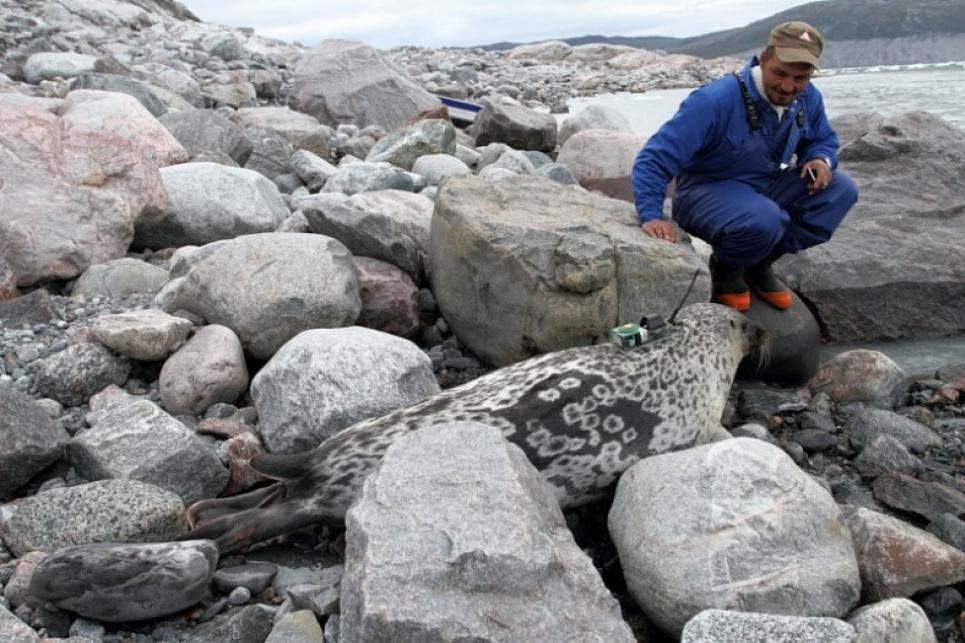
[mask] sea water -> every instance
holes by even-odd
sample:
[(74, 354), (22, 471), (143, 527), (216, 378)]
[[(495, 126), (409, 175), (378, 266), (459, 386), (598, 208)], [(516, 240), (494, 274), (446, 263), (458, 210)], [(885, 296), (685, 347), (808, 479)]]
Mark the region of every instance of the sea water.
[[(829, 70), (821, 73), (813, 82), (822, 92), (827, 112), (831, 118), (854, 112), (875, 112), (894, 115), (916, 110), (930, 111), (965, 131), (965, 61), (938, 65), (923, 65)], [(822, 361), (846, 350), (862, 348), (880, 351), (888, 355), (908, 373), (926, 373), (951, 362), (965, 362), (965, 337), (939, 339), (822, 346)], [(625, 115), (636, 133), (650, 135), (672, 116), (681, 102), (693, 89), (675, 89), (636, 94), (610, 94), (574, 99), (569, 103), (570, 114), (577, 113), (589, 105), (604, 105), (614, 108)]]
[[(939, 116), (965, 131), (965, 61), (936, 65), (901, 66), (831, 70), (820, 73), (813, 82), (822, 92), (827, 112), (832, 119), (843, 114), (855, 112), (875, 112), (892, 115), (914, 110), (924, 110)], [(674, 89), (635, 94), (607, 94), (571, 100), (568, 104), (571, 116), (590, 105), (600, 105), (612, 107), (625, 115), (636, 132), (645, 135), (650, 135), (672, 116), (681, 102), (694, 89)], [(561, 115), (561, 122), (569, 115)]]

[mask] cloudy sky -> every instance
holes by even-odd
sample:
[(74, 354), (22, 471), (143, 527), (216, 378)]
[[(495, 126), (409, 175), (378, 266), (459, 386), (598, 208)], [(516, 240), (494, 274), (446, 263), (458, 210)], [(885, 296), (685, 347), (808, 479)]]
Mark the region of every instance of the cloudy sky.
[(688, 37), (741, 26), (805, 3), (809, 0), (581, 0), (461, 0), (444, 2), (437, 0), (330, 0), (322, 2), (309, 0), (180, 0), (203, 21), (238, 27), (251, 27), (260, 35), (310, 46), (330, 37), (357, 40), (379, 49), (408, 45), (434, 47), (483, 45), (498, 42), (531, 42), (592, 34), (632, 36), (661, 36)]

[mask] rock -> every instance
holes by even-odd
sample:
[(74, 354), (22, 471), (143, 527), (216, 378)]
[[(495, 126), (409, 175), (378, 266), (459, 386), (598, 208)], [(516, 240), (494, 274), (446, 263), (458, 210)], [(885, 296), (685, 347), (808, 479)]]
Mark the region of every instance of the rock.
[(877, 477), (872, 486), (875, 498), (891, 508), (897, 509), (909, 514), (919, 516), (931, 521), (939, 519), (943, 514), (965, 515), (965, 494), (953, 488), (937, 483), (922, 481), (909, 476), (893, 472), (889, 472)]
[(338, 328), (354, 324), (362, 307), (351, 254), (340, 242), (322, 236), (292, 233), (248, 234), (235, 239), (192, 268), (179, 286), (174, 298), (174, 305), (199, 315), (210, 323), (223, 325), (235, 332), (247, 353), (262, 360), (267, 360), (287, 341), (303, 331), (315, 328)]
[(41, 643), (40, 636), (28, 625), (18, 618), (11, 612), (0, 605), (0, 638), (8, 643)]
[(2, 597), (8, 601), (8, 605), (16, 609), (21, 607), (38, 608), (43, 604), (30, 594), (29, 590), (30, 580), (37, 566), (49, 556), (46, 552), (38, 551), (32, 551), (18, 558), (10, 575), (3, 589)]
[(247, 588), (254, 595), (259, 595), (270, 586), (272, 580), (278, 572), (278, 566), (268, 563), (245, 563), (235, 566), (220, 568), (214, 574), (213, 578), (214, 584), (222, 593), (227, 594), (239, 587)]
[(568, 56), (572, 52), (572, 48), (567, 42), (556, 40), (548, 40), (540, 43), (521, 45), (515, 47), (508, 52), (509, 59), (535, 59), (544, 62), (560, 62)]
[(6, 301), (0, 301), (0, 318), (9, 327), (47, 323), (51, 320), (59, 318), (59, 314), (52, 303), (48, 292), (41, 287), (28, 293)]
[(323, 194), (295, 199), (295, 206), (302, 211), (312, 232), (334, 238), (344, 244), (353, 255), (378, 259), (391, 264), (406, 272), (417, 285), (426, 281), (426, 265), (434, 203), (426, 197), (396, 190), (381, 190), (376, 192), (363, 192), (351, 196)]
[(71, 84), (71, 91), (84, 89), (123, 93), (131, 96), (138, 100), (153, 116), (159, 117), (168, 112), (167, 108), (147, 83), (120, 75), (89, 72), (79, 75)]
[(318, 621), (313, 613), (307, 610), (300, 610), (283, 616), (273, 628), (265, 643), (316, 643), (323, 640), (323, 633)]
[(187, 72), (174, 69), (166, 65), (154, 62), (148, 63), (133, 65), (131, 69), (131, 77), (149, 82), (155, 91), (168, 107), (181, 112), (189, 112), (194, 108), (204, 108), (207, 104), (202, 94), (200, 84)]
[(418, 289), (410, 276), (395, 266), (379, 260), (366, 257), (355, 257), (354, 260), (362, 304), (362, 308), (356, 325), (409, 339), (413, 338), (420, 330), (420, 313), (418, 301)]
[(290, 142), (281, 135), (268, 130), (254, 129), (248, 128), (246, 134), (253, 145), (253, 151), (244, 166), (247, 169), (255, 171), (269, 179), (273, 180), (282, 175), (292, 173), (291, 158), (293, 148)]
[(689, 620), (708, 608), (807, 617), (843, 617), (857, 604), (861, 587), (855, 553), (838, 508), (830, 494), (796, 466), (780, 448), (749, 438), (737, 438), (642, 460), (621, 476), (609, 517), (609, 531), (616, 546), (630, 593), (647, 616), (664, 631), (678, 637)]
[(755, 379), (783, 386), (799, 386), (808, 382), (818, 372), (821, 338), (819, 325), (808, 307), (796, 294), (792, 293), (792, 306), (785, 310), (778, 310), (766, 304), (751, 290), (752, 306), (745, 313), (749, 318), (763, 325), (769, 332), (769, 340), (764, 351), (757, 351), (744, 358), (738, 370), (738, 378)]
[(579, 185), (578, 181), (572, 172), (566, 166), (559, 163), (552, 163), (538, 167), (535, 175), (546, 178), (563, 185)]
[(211, 163), (191, 163), (162, 169), (161, 174), (165, 188), (170, 198), (170, 208), (153, 211), (138, 218), (135, 224), (135, 246), (154, 249), (187, 245), (200, 245), (248, 234), (273, 232), (289, 214), (277, 188), (268, 178), (254, 171)]
[(187, 643), (223, 643), (227, 641), (234, 643), (264, 643), (272, 631), (273, 625), (274, 610), (266, 605), (257, 604), (245, 606), (218, 616), (213, 620), (198, 627), (187, 639)]
[(905, 373), (894, 361), (880, 352), (864, 350), (852, 350), (835, 356), (822, 366), (808, 384), (812, 394), (826, 393), (833, 401), (841, 403), (861, 402), (877, 408), (892, 409), (899, 403), (904, 392), (904, 383)]
[(438, 105), (437, 99), (415, 83), (401, 67), (367, 45), (349, 40), (325, 40), (300, 59), (294, 69), (295, 74), (292, 87), (292, 97), (297, 101), (298, 111), (311, 115), (323, 124), (335, 127), (344, 122), (363, 127), (377, 125), (390, 130), (398, 128), (414, 115)]
[(260, 419), (260, 432), (269, 451), (273, 453), (296, 453), (314, 448), (338, 431), (366, 418), (383, 415), (394, 409), (416, 403), (439, 391), (429, 358), (411, 342), (369, 329), (352, 327), (340, 329), (305, 331), (285, 344), (252, 380), (251, 391)]
[(861, 607), (848, 616), (848, 621), (855, 629), (857, 636), (854, 643), (938, 643), (933, 629), (921, 607), (911, 600), (896, 597)]
[(634, 200), (630, 179), (634, 161), (646, 138), (631, 132), (594, 129), (577, 132), (569, 138), (560, 150), (557, 161), (569, 169), (584, 188), (630, 202)]
[(451, 122), (439, 119), (430, 119), (418, 121), (378, 141), (366, 157), (366, 162), (388, 162), (395, 166), (411, 171), (416, 161), (419, 157), (431, 154), (454, 154), (456, 142), (455, 129)]
[(448, 176), (463, 176), (472, 174), (470, 168), (462, 161), (454, 156), (447, 154), (428, 154), (418, 158), (413, 165), (412, 170), (417, 174), (424, 176), (431, 187), (437, 185)]
[(0, 499), (8, 497), (51, 464), (63, 456), (70, 437), (61, 424), (56, 421), (35, 401), (22, 393), (0, 389), (0, 469), (4, 473), (0, 478)]
[(124, 297), (138, 293), (158, 293), (170, 278), (167, 270), (140, 260), (129, 258), (121, 258), (104, 262), (90, 267), (83, 272), (74, 284), (71, 290), (72, 296), (85, 298), (102, 297)]
[(118, 356), (102, 345), (90, 343), (81, 343), (69, 347), (61, 352), (53, 354), (39, 361), (35, 376), (35, 385), (41, 394), (54, 399), (67, 406), (82, 406), (94, 395), (110, 385), (123, 385), (127, 380), (131, 367), (129, 360)]
[(69, 78), (75, 77), (94, 70), (96, 60), (95, 56), (70, 52), (42, 52), (31, 55), (24, 65), (24, 73), (28, 83), (37, 84), (45, 80), (52, 80), (58, 77)]
[(887, 472), (894, 472), (915, 475), (924, 471), (924, 466), (920, 459), (912, 455), (904, 444), (894, 437), (887, 435), (879, 435), (872, 437), (870, 443), (865, 445), (861, 452), (855, 460), (856, 470), (865, 478), (873, 479)]
[(32, 551), (53, 552), (67, 546), (101, 542), (129, 543), (144, 542), (162, 542), (176, 539), (185, 531), (180, 521), (184, 506), (183, 502), (177, 495), (154, 486), (133, 480), (104, 480), (78, 486), (46, 490), (22, 500), (17, 511), (5, 524), (4, 542), (17, 557)]
[(288, 107), (244, 107), (231, 114), (231, 120), (246, 130), (251, 129), (269, 130), (282, 136), (290, 142), (295, 152), (305, 151), (315, 155), (324, 160), (332, 160), (331, 146), (334, 131), (331, 127), (322, 124), (311, 115), (293, 110)]
[(341, 641), (456, 639), (532, 641), (594, 639), (609, 641), (634, 641), (632, 633), (621, 617), (618, 605), (604, 586), (589, 558), (577, 547), (548, 486), (518, 448), (506, 442), (497, 429), (478, 424), (454, 422), (424, 429), (395, 442), (384, 456), (379, 471), (368, 478), (361, 497), (347, 515), (346, 569), (341, 588)]
[(855, 507), (845, 512), (845, 521), (851, 533), (861, 572), (862, 602), (866, 604), (892, 598), (907, 598), (920, 592), (956, 584), (965, 580), (965, 553), (944, 543), (931, 534), (899, 520), (861, 507)]
[[(600, 105), (589, 105), (581, 111), (566, 118), (559, 129), (559, 145), (564, 146), (568, 139), (575, 134), (587, 130), (605, 130), (615, 132), (633, 133), (633, 129), (626, 117), (619, 111), (614, 108)], [(641, 148), (644, 141), (640, 141), (637, 151)]]
[(249, 378), (241, 342), (229, 328), (217, 324), (213, 324), (199, 329), (191, 339), (164, 363), (159, 376), (159, 390), (164, 408), (173, 415), (199, 415), (218, 402), (231, 403), (236, 402), (248, 388)]
[(855, 627), (839, 619), (814, 617), (809, 618), (711, 609), (701, 612), (687, 623), (682, 634), (681, 643), (744, 643), (748, 641), (766, 641), (770, 643), (797, 643), (801, 641), (820, 641), (824, 643), (854, 643)]
[(178, 345), (184, 342), (193, 328), (193, 324), (189, 320), (167, 314), (162, 311), (149, 309), (103, 316), (96, 320), (92, 328), (95, 338), (113, 351), (136, 360), (149, 361), (158, 361), (166, 359)]
[(500, 142), (517, 149), (551, 152), (557, 147), (558, 133), (556, 120), (552, 115), (539, 112), (521, 106), (505, 104), (491, 99), (481, 101), (483, 107), (476, 115), (470, 130), (471, 135), (480, 147), (493, 142)]
[(297, 150), (292, 154), (291, 161), (292, 169), (308, 188), (310, 192), (318, 192), (325, 184), (329, 178), (338, 172), (338, 168), (322, 158), (307, 150)]
[(703, 264), (688, 245), (660, 242), (640, 233), (631, 204), (588, 194), (540, 178), (520, 175), (494, 184), (475, 177), (452, 177), (440, 186), (435, 202), (429, 248), (429, 273), (433, 292), (454, 334), (485, 363), (499, 367), (539, 354), (600, 341), (611, 328), (654, 312), (669, 318), (697, 274), (688, 302), (709, 300), (709, 281)]
[(927, 531), (933, 534), (946, 543), (961, 550), (965, 551), (965, 522), (956, 516), (949, 514), (944, 514), (931, 522), (927, 527)]
[(149, 401), (127, 396), (123, 396), (88, 416), (92, 428), (75, 436), (68, 445), (69, 458), (79, 474), (88, 480), (119, 479), (137, 480), (177, 493), (187, 505), (202, 499), (217, 496), (225, 487), (229, 474), (217, 457), (193, 431)]
[(185, 148), (189, 156), (193, 157), (205, 151), (224, 152), (241, 166), (245, 165), (253, 149), (252, 143), (241, 128), (216, 112), (208, 110), (191, 110), (187, 111), (170, 112), (158, 119)]
[(59, 608), (72, 611), (86, 617), (112, 623), (124, 623), (170, 615), (193, 605), (203, 598), (218, 560), (218, 549), (212, 541), (195, 540), (176, 543), (152, 544), (93, 544), (68, 547), (58, 550), (38, 566), (31, 579), (30, 592), (42, 601), (49, 601)]
[[(959, 334), (965, 318), (965, 299), (945, 296), (949, 289), (960, 289), (965, 281), (965, 234), (953, 214), (955, 204), (965, 203), (965, 167), (959, 162), (965, 152), (965, 131), (927, 112), (911, 112), (899, 115), (851, 114), (834, 121), (843, 142), (839, 154), (842, 166), (853, 178), (862, 194), (830, 242), (785, 260), (792, 287), (810, 302), (821, 319), (830, 341), (848, 342), (928, 336), (937, 337)], [(889, 248), (886, 258), (881, 256), (880, 248)]]
[(93, 265), (124, 256), (133, 236), (133, 221), (145, 210), (167, 208), (167, 198), (157, 167), (186, 157), (183, 149), (134, 98), (121, 94), (81, 90), (70, 93), (65, 101), (30, 99), (14, 94), (0, 94), (0, 136), (8, 153), (0, 157), (0, 174), (3, 178), (4, 207), (0, 212), (0, 237), (6, 242), (4, 254), (21, 288), (47, 281), (74, 278)]
[(353, 195), (357, 193), (370, 191), (395, 190), (411, 192), (415, 191), (415, 185), (412, 175), (399, 168), (387, 163), (354, 162), (339, 167), (338, 171), (329, 177), (321, 191), (327, 193), (333, 192), (344, 195)]
[(857, 413), (849, 419), (846, 429), (855, 448), (861, 449), (878, 435), (887, 435), (896, 439), (909, 450), (917, 454), (924, 454), (929, 448), (941, 446), (942, 438), (932, 430), (920, 423), (892, 411), (881, 408), (866, 408)]
[(224, 456), (228, 463), (229, 477), (227, 485), (220, 495), (227, 496), (248, 490), (256, 484), (265, 481), (267, 478), (252, 467), (251, 462), (255, 457), (265, 454), (266, 451), (259, 437), (249, 431), (227, 439), (224, 444)]

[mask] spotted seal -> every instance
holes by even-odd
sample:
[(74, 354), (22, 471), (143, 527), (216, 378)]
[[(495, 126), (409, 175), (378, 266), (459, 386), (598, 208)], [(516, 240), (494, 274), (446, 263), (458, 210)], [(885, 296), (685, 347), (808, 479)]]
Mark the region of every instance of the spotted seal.
[(610, 495), (620, 474), (641, 458), (715, 441), (728, 435), (719, 422), (740, 360), (763, 344), (766, 333), (760, 325), (737, 312), (716, 304), (698, 304), (685, 308), (673, 322), (669, 337), (629, 351), (609, 345), (573, 348), (536, 357), (489, 373), (458, 387), (445, 390), (418, 403), (347, 427), (310, 452), (289, 456), (263, 455), (252, 462), (253, 467), (279, 482), (241, 496), (197, 502), (186, 511), (191, 530), (185, 538), (214, 538), (224, 552), (315, 524), (341, 525), (352, 502), (360, 495), (362, 484), (392, 442), (411, 431), (449, 421), (477, 421), (499, 427), (506, 438), (518, 445), (545, 478), (564, 510)]

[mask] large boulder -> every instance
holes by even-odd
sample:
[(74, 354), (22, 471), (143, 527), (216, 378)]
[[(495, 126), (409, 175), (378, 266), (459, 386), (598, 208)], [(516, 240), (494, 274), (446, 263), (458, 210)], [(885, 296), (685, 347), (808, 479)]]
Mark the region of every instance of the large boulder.
[(378, 141), (364, 160), (371, 162), (384, 161), (410, 171), (419, 157), (430, 154), (456, 154), (456, 140), (455, 129), (451, 122), (439, 119), (421, 120)]
[(795, 465), (780, 448), (752, 438), (737, 438), (642, 460), (621, 476), (609, 517), (609, 530), (616, 546), (630, 593), (653, 622), (665, 631), (679, 637), (686, 622), (709, 608), (798, 616), (843, 617), (858, 603), (861, 587), (858, 563), (848, 530), (836, 502), (824, 488)]
[(647, 138), (629, 131), (600, 129), (590, 129), (577, 132), (570, 136), (560, 150), (557, 161), (568, 168), (580, 184), (587, 189), (630, 202), (634, 201), (630, 178), (634, 160)]
[(601, 105), (590, 105), (580, 111), (566, 118), (560, 127), (559, 134), (559, 144), (563, 146), (571, 136), (584, 130), (597, 129), (619, 132), (632, 133), (633, 129), (629, 121), (623, 113), (612, 107)]
[(238, 165), (244, 166), (254, 147), (242, 128), (218, 113), (210, 110), (191, 110), (174, 112), (163, 115), (159, 120), (183, 145), (192, 158), (203, 152), (219, 152), (229, 155)]
[(79, 76), (71, 84), (71, 91), (85, 89), (128, 94), (137, 99), (150, 113), (156, 117), (162, 116), (167, 112), (167, 108), (154, 92), (148, 83), (141, 81), (113, 74), (109, 74), (89, 72)]
[(852, 176), (860, 188), (860, 198), (830, 242), (780, 261), (777, 268), (789, 278), (789, 283), (815, 309), (829, 340), (847, 342), (958, 334), (965, 325), (965, 297), (948, 295), (965, 291), (965, 230), (959, 216), (965, 204), (965, 132), (938, 117), (922, 112), (912, 112), (897, 116), (874, 114), (850, 115), (834, 122), (843, 142), (840, 152), (841, 167)]
[(268, 106), (264, 107), (247, 107), (239, 109), (230, 116), (231, 120), (246, 130), (253, 129), (269, 130), (285, 138), (295, 150), (306, 150), (323, 159), (331, 159), (331, 143), (336, 133), (331, 127), (322, 124), (313, 116), (293, 110), (287, 107)]
[(477, 114), (469, 131), (480, 147), (494, 142), (503, 143), (515, 149), (548, 152), (554, 152), (558, 141), (558, 126), (554, 116), (525, 107), (491, 99), (483, 99), (482, 108)]
[(367, 480), (361, 497), (347, 513), (346, 568), (341, 587), (341, 641), (416, 640), (512, 641), (523, 642), (594, 640), (616, 643), (635, 640), (613, 597), (603, 584), (590, 559), (577, 546), (545, 481), (517, 447), (507, 442), (496, 428), (470, 422), (456, 422), (428, 427), (403, 438), (389, 448), (378, 472)]
[(609, 330), (620, 324), (638, 320), (645, 314), (658, 313), (667, 318), (683, 302), (709, 301), (710, 289), (706, 268), (687, 242), (672, 244), (652, 239), (640, 231), (635, 211), (630, 203), (594, 195), (535, 176), (514, 176), (494, 183), (475, 177), (450, 177), (438, 190), (431, 229), (429, 252), (430, 281), (441, 310), (457, 337), (486, 362), (499, 367), (537, 354), (605, 340)]
[(252, 381), (251, 391), (260, 419), (260, 432), (269, 451), (276, 453), (299, 453), (313, 448), (342, 429), (366, 418), (383, 415), (394, 409), (414, 404), (440, 391), (432, 371), (431, 361), (416, 345), (406, 340), (373, 330), (357, 327), (337, 329), (319, 329), (302, 332), (284, 345)]
[(167, 209), (168, 199), (157, 168), (186, 160), (185, 150), (138, 101), (124, 94), (80, 90), (70, 93), (65, 100), (33, 99), (16, 94), (0, 94), (0, 185), (4, 204), (0, 211), (0, 234), (4, 247), (3, 252), (21, 287), (75, 277), (91, 266), (125, 255), (133, 237), (135, 219), (145, 211)]
[(290, 214), (275, 184), (263, 175), (252, 170), (231, 167), (214, 163), (202, 162), (183, 164), (162, 169), (161, 176), (170, 199), (170, 207), (147, 212), (136, 220), (134, 246), (156, 249), (189, 245), (201, 245), (242, 235), (274, 231)]
[(394, 265), (406, 272), (418, 284), (424, 283), (433, 208), (433, 202), (425, 196), (397, 190), (381, 190), (355, 194), (349, 197), (339, 194), (320, 194), (297, 199), (294, 204), (305, 214), (311, 232), (332, 237), (344, 244), (354, 255), (378, 259)]
[(421, 87), (398, 65), (371, 47), (359, 42), (344, 40), (325, 40), (300, 59), (295, 68), (291, 95), (296, 102), (299, 111), (312, 115), (323, 124), (335, 127), (341, 124), (352, 124), (362, 127), (377, 125), (389, 130), (394, 130), (419, 113), (439, 105), (439, 100)]
[(352, 325), (360, 313), (361, 301), (351, 255), (344, 245), (333, 239), (319, 235), (291, 233), (267, 233), (242, 236), (232, 240), (190, 269), (174, 293), (174, 305), (199, 315), (211, 323), (224, 325), (234, 331), (248, 354), (266, 361), (288, 340), (305, 330), (316, 328), (336, 328)]

